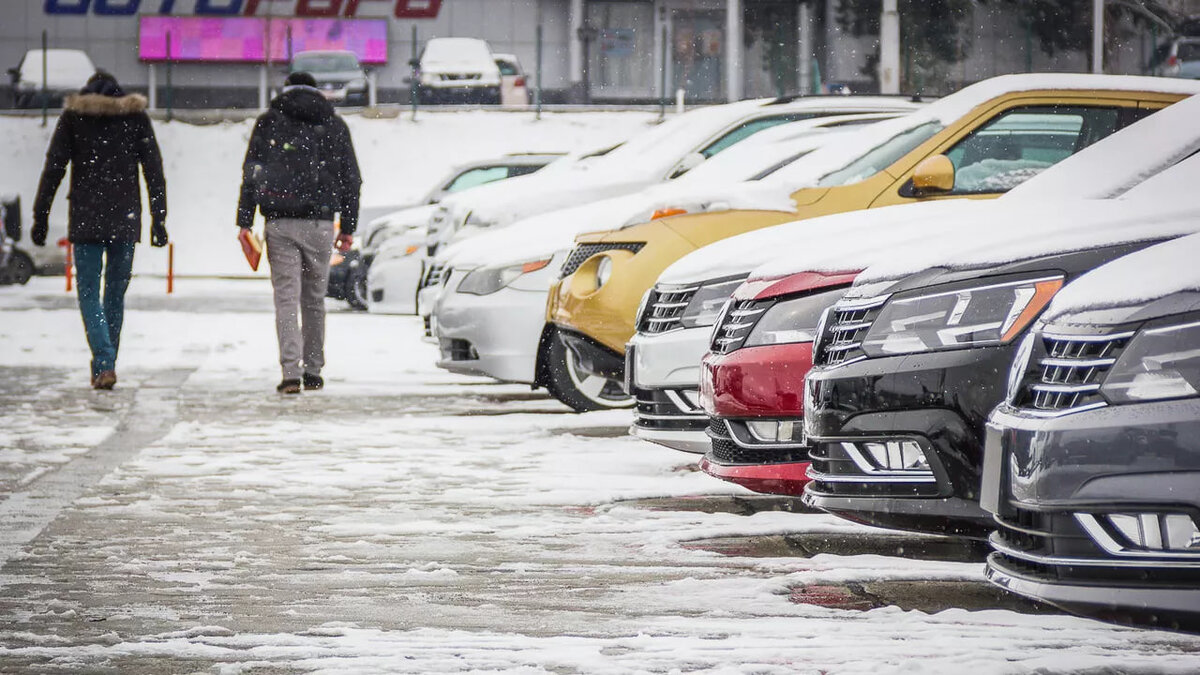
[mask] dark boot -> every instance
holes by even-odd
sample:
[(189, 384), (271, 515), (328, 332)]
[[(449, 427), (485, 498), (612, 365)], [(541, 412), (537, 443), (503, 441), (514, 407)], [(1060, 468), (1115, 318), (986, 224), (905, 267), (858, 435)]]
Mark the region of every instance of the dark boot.
[(299, 394), (301, 391), (301, 380), (297, 379), (284, 379), (276, 388), (278, 393), (289, 395)]
[(304, 373), (303, 376), (303, 386), (305, 390), (321, 390), (325, 384), (323, 378), (319, 375)]
[(93, 377), (91, 383), (93, 388), (99, 390), (112, 390), (117, 381), (117, 377), (114, 370), (107, 370), (101, 372)]

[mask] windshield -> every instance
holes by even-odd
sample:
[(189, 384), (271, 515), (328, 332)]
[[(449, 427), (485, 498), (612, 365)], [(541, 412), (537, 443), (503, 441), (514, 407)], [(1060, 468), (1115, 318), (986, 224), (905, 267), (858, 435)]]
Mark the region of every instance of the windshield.
[(1179, 42), (1176, 57), (1181, 61), (1189, 61), (1200, 60), (1200, 42)]
[(291, 69), (294, 72), (300, 71), (312, 73), (324, 73), (356, 70), (360, 68), (357, 58), (353, 53), (324, 53), (320, 54), (298, 54), (293, 58)]
[(844, 167), (821, 178), (816, 184), (820, 187), (833, 187), (846, 185), (867, 179), (886, 168), (943, 129), (943, 125), (938, 122), (930, 121), (896, 135), (887, 141), (855, 159)]

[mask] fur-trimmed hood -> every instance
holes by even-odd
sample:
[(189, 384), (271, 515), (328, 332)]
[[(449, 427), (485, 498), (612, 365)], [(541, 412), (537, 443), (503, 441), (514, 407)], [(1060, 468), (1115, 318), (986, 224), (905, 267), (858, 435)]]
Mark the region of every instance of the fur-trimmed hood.
[(144, 112), (148, 105), (146, 97), (139, 94), (131, 94), (115, 97), (93, 93), (73, 94), (66, 97), (64, 109), (84, 115), (103, 116), (112, 116), (133, 114)]

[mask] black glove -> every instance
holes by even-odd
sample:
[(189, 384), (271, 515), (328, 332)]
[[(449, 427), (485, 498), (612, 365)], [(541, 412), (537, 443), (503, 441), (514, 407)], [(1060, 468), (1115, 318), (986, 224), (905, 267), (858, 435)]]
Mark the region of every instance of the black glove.
[(152, 247), (161, 247), (166, 246), (169, 240), (169, 236), (164, 222), (160, 221), (156, 221), (151, 225), (150, 239)]
[(48, 223), (46, 219), (35, 217), (30, 234), (31, 242), (40, 247), (45, 246), (46, 239), (48, 234)]

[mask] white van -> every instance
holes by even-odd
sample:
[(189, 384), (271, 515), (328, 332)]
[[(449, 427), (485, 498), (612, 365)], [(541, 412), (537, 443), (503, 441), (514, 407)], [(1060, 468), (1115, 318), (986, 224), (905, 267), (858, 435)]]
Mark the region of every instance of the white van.
[[(85, 51), (73, 49), (47, 49), (45, 53), (45, 85), (49, 106), (60, 107), (66, 95), (77, 92), (97, 70)], [(43, 49), (28, 50), (19, 65), (9, 69), (12, 84), (13, 108), (41, 107), (41, 92), (43, 85)]]

